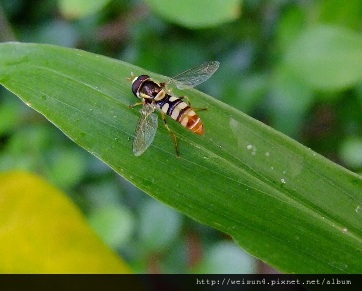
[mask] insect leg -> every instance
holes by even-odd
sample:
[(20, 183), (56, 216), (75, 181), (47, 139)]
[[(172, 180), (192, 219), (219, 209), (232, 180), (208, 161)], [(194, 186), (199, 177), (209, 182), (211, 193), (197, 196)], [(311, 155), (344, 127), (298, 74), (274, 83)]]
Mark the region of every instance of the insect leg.
[(165, 114), (162, 111), (161, 117), (162, 115), (162, 119), (164, 123), (164, 124), (171, 135), (174, 141), (176, 153), (178, 158), (180, 158), (180, 156), (178, 146), (177, 138), (175, 134), (173, 132), (169, 127), (167, 123)]
[(142, 102), (137, 102), (137, 103), (130, 105), (128, 105), (128, 108), (131, 108), (145, 104)]
[(195, 111), (199, 111), (208, 110), (208, 108), (206, 107), (202, 108), (192, 107), (190, 108), (193, 109)]
[(186, 102), (191, 108), (192, 109), (195, 111), (209, 110), (207, 109), (209, 108), (202, 108), (192, 107), (188, 97), (186, 96), (182, 96), (178, 98), (182, 99), (186, 99)]
[(125, 79), (129, 80), (127, 81), (132, 81), (135, 77), (135, 76), (133, 72), (131, 72), (131, 77)]

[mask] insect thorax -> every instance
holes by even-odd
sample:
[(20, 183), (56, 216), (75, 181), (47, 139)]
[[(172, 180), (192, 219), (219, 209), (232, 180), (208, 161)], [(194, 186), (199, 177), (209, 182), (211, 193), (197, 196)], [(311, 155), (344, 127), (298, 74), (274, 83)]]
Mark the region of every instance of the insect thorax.
[(162, 89), (158, 84), (152, 81), (149, 80), (142, 83), (138, 91), (138, 97), (148, 99), (153, 99), (159, 94)]

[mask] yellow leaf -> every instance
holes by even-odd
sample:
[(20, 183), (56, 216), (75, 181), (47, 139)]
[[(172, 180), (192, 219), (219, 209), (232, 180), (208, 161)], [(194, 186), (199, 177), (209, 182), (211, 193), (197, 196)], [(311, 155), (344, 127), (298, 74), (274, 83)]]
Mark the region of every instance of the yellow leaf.
[(101, 241), (88, 225), (85, 219), (77, 207), (60, 191), (39, 177), (32, 174), (20, 172), (0, 173), (0, 273), (131, 273), (129, 267)]

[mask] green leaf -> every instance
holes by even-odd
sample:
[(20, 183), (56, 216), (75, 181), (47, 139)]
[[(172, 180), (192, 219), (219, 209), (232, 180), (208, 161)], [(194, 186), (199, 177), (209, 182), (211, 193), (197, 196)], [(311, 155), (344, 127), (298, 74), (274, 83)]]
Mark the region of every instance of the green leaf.
[(361, 168), (362, 170), (362, 138), (360, 137), (347, 137), (347, 138), (343, 140), (340, 151), (340, 155), (342, 160), (348, 165), (355, 168)]
[(316, 15), (319, 15), (319, 22), (328, 23), (341, 26), (352, 28), (358, 31), (360, 27), (361, 23), (362, 15), (362, 6), (360, 0), (349, 0), (347, 5), (341, 5), (340, 0), (331, 0), (327, 1), (323, 1), (317, 2), (314, 8)]
[(362, 81), (362, 36), (349, 30), (337, 27), (321, 25), (304, 31), (294, 43), (290, 47), (285, 58), (285, 64), (288, 69), (297, 76), (315, 88), (327, 90), (343, 89)]
[[(291, 136), (297, 132), (302, 128), (302, 124), (305, 119), (306, 114), (313, 101), (314, 96), (312, 90), (308, 87), (298, 78), (297, 78), (283, 67), (275, 70), (273, 74), (273, 80), (270, 92), (269, 93), (271, 101), (270, 107), (272, 107), (271, 114), (275, 128), (289, 136)], [(288, 122), (284, 121), (288, 120)]]
[(97, 12), (99, 10), (103, 8), (111, 0), (94, 0), (90, 1), (86, 0), (58, 0), (60, 10), (63, 15), (68, 18), (74, 19), (84, 17)]
[(197, 266), (196, 273), (205, 274), (232, 274), (236, 273), (241, 274), (248, 274), (255, 273), (256, 269), (256, 260), (235, 245), (230, 242), (222, 242), (215, 245), (208, 249), (205, 255), (205, 260), (202, 261), (201, 265)]
[(125, 79), (133, 72), (137, 75), (148, 73), (157, 80), (162, 81), (167, 78), (119, 61), (77, 50), (47, 45), (8, 43), (0, 45), (0, 83), (17, 95), (27, 104), (43, 114), (73, 140), (106, 163), (116, 171), (144, 191), (198, 221), (209, 225), (231, 235), (247, 251), (285, 272), (298, 273), (361, 273), (362, 243), (362, 179), (282, 134), (209, 96), (195, 90), (184, 90), (194, 107), (208, 107), (209, 111), (201, 111), (200, 115), (205, 125), (205, 134), (201, 136), (196, 135), (169, 119), (169, 125), (179, 138), (181, 158), (176, 158), (173, 142), (167, 130), (161, 125), (151, 146), (141, 157), (135, 157), (132, 153), (132, 139), (139, 115), (139, 109), (127, 107), (137, 101), (131, 92), (130, 82)]
[(169, 247), (172, 241), (173, 241), (177, 238), (180, 231), (181, 225), (181, 221), (179, 213), (174, 211), (168, 207), (154, 201), (146, 202), (144, 206), (141, 209), (142, 217), (141, 215), (140, 224), (139, 235), (144, 245), (142, 248), (147, 251), (161, 251), (167, 247)]
[(115, 249), (125, 244), (130, 238), (132, 234), (135, 224), (135, 220), (133, 217), (131, 212), (126, 208), (119, 205), (114, 205), (112, 206), (98, 208), (90, 213), (89, 218), (90, 223), (92, 226), (108, 245)]
[(0, 173), (0, 262), (0, 273), (130, 273), (129, 267), (123, 262), (110, 250), (104, 244), (89, 227), (86, 221), (79, 211), (66, 195), (36, 176), (22, 172)]
[(162, 17), (174, 23), (190, 28), (204, 28), (216, 26), (236, 19), (240, 14), (240, 0), (197, 0), (199, 1), (187, 0), (182, 1), (174, 0), (146, 0), (145, 2), (150, 6), (153, 11)]

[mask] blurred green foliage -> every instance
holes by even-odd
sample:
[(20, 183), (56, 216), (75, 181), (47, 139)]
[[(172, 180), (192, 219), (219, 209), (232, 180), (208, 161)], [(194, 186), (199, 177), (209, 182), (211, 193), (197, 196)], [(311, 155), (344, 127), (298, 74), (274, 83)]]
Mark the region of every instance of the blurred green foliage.
[[(200, 87), (212, 95), (295, 139), (332, 160), (356, 172), (362, 172), (362, 95), (361, 52), (362, 2), (358, 0), (292, 1), (275, 0), (271, 1), (246, 0), (242, 1), (209, 1), (234, 5), (232, 9), (218, 9), (226, 15), (211, 21), (206, 17), (209, 7), (195, 6), (197, 1), (190, 1), (189, 6), (178, 7), (182, 1), (127, 1), (123, 0), (99, 1), (91, 7), (84, 1), (47, 0), (41, 1), (0, 1), (0, 41), (40, 42), (78, 48), (123, 60), (156, 72), (171, 76), (206, 60), (218, 60), (222, 63), (218, 74)], [(66, 138), (62, 133), (8, 92), (0, 87), (0, 170), (23, 169), (39, 173), (69, 194), (88, 216), (92, 225), (109, 245), (125, 258), (137, 272), (236, 272), (250, 272), (259, 271), (254, 260), (228, 242), (224, 235), (181, 216), (173, 210), (152, 200), (113, 172), (107, 167)], [(233, 270), (214, 263), (220, 261), (220, 257), (227, 257)], [(163, 2), (173, 4), (173, 11), (161, 9)], [(193, 11), (191, 19), (187, 11)]]

